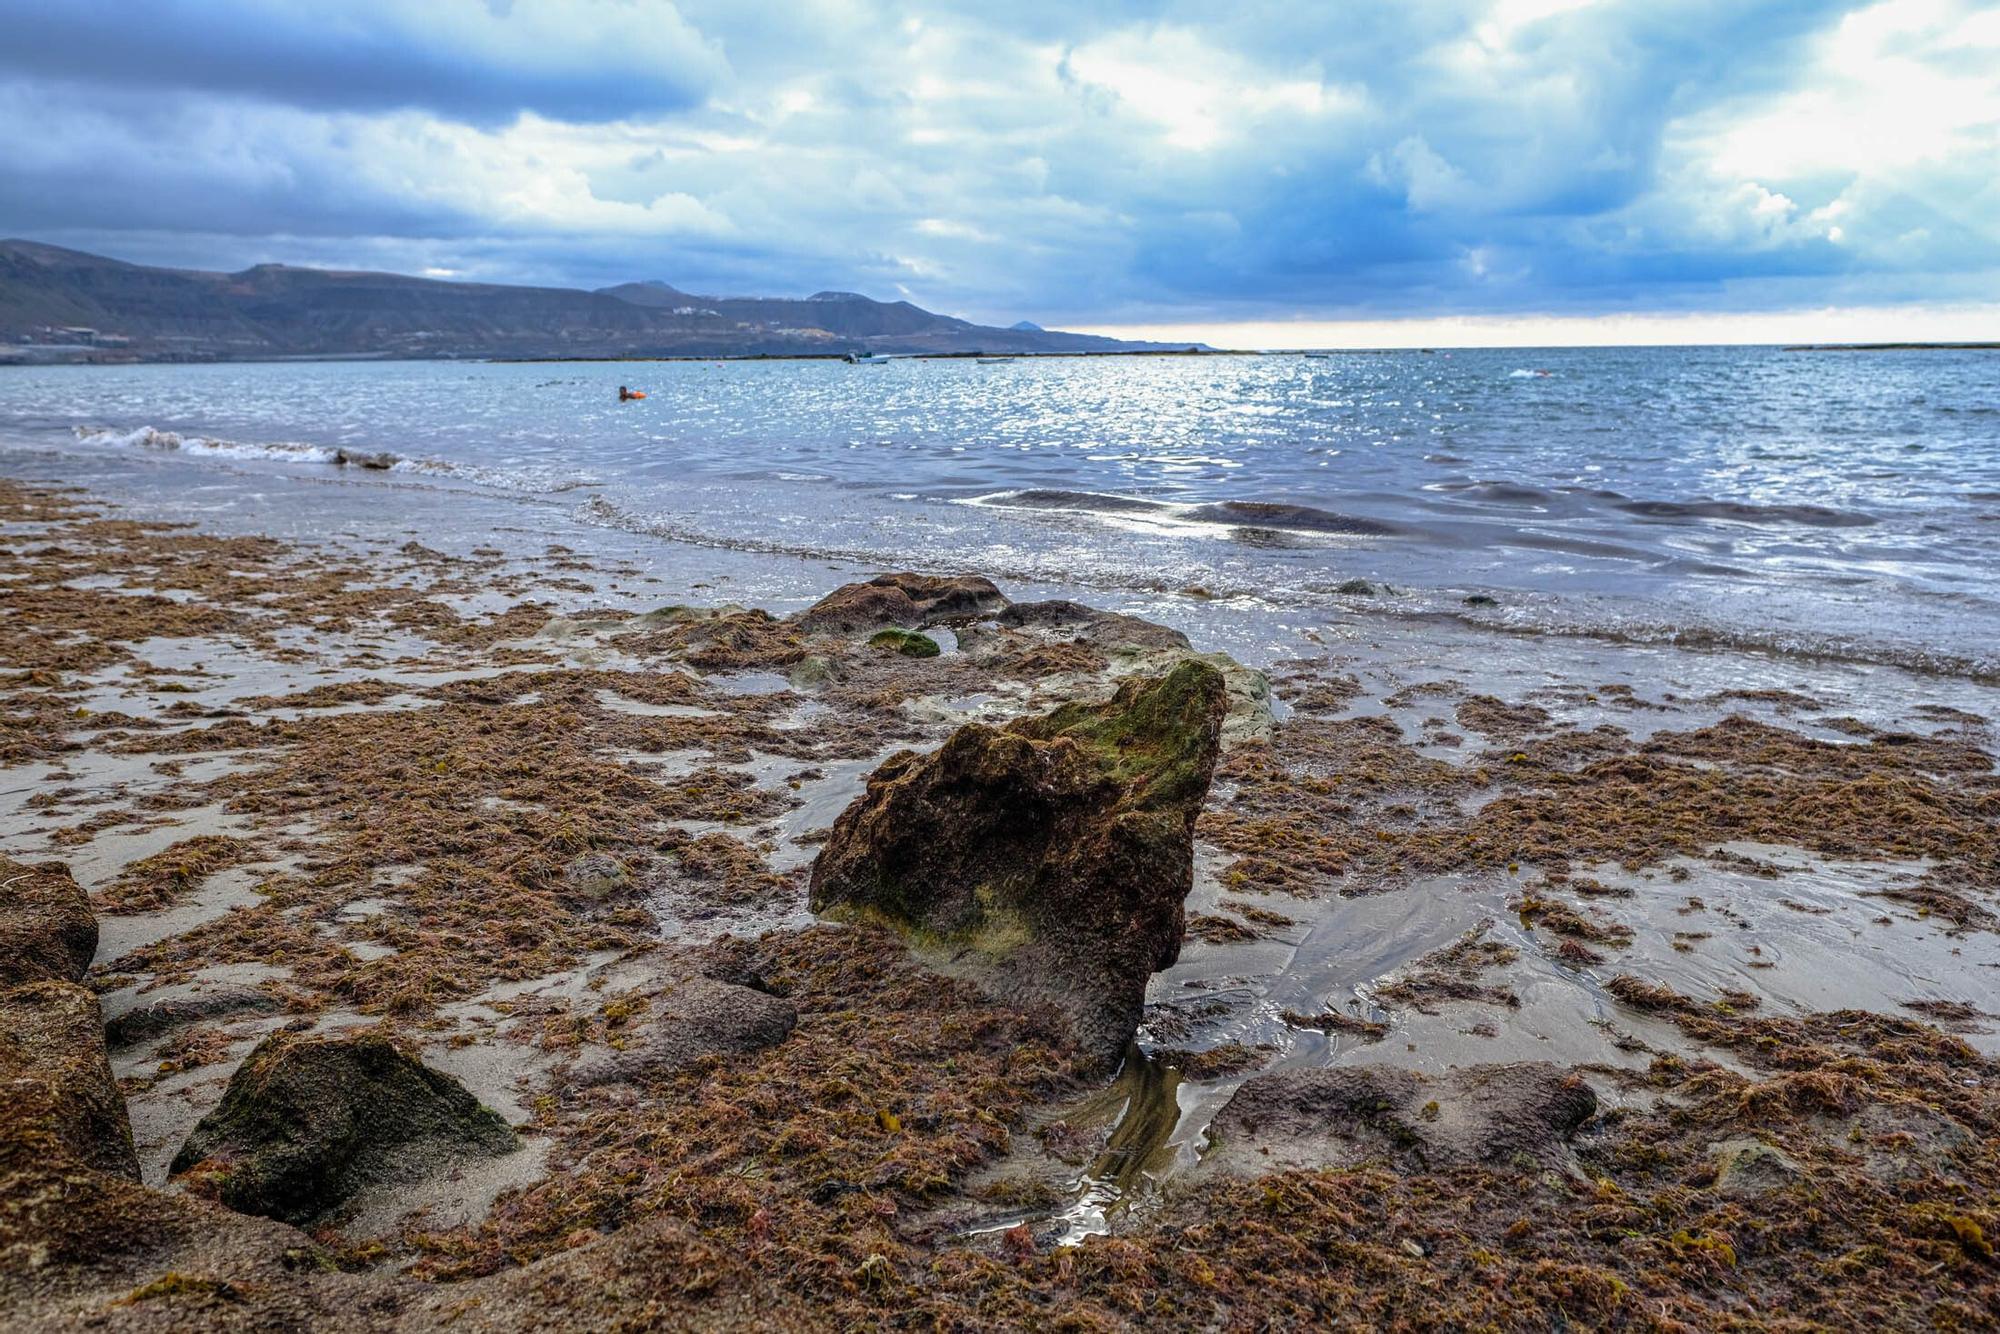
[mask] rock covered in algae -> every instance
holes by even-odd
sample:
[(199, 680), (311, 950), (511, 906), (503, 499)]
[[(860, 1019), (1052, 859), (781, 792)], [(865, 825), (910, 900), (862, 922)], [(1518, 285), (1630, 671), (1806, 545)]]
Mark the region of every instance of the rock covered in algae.
[(813, 867), (810, 902), (815, 912), (890, 926), (972, 974), (1003, 1000), (1052, 1002), (1068, 1016), (1083, 1046), (1107, 1064), (1116, 1060), (1141, 1017), (1146, 979), (1178, 958), (1192, 873), (1192, 832), (1216, 762), (1226, 694), (1223, 677), (1212, 664), (1189, 659), (1159, 678), (1126, 680), (1107, 704), (1075, 704), (1001, 728), (968, 724), (931, 755), (900, 751), (871, 775), (865, 793), (840, 816)]
[(98, 927), (85, 892), (61, 862), (30, 866), (0, 857), (0, 987), (38, 980), (81, 981), (91, 962), (98, 944)]
[(1796, 1160), (1779, 1148), (1750, 1137), (1737, 1137), (1714, 1143), (1709, 1146), (1716, 1169), (1715, 1189), (1724, 1194), (1755, 1195), (1789, 1186), (1801, 1177), (1802, 1172)]
[(675, 1072), (708, 1057), (749, 1053), (773, 1046), (787, 1038), (797, 1023), (797, 1011), (789, 1000), (752, 987), (705, 976), (680, 980), (661, 996), (647, 998), (643, 1015), (635, 1021), (620, 1048), (582, 1056), (571, 1073), (575, 1083), (584, 1086), (620, 1082)]
[(1456, 1068), (1436, 1077), (1380, 1065), (1287, 1069), (1251, 1078), (1236, 1092), (1211, 1124), (1212, 1147), (1203, 1167), (1254, 1175), (1284, 1168), (1352, 1167), (1367, 1162), (1385, 1162), (1405, 1172), (1476, 1166), (1537, 1170), (1567, 1165), (1569, 1136), (1596, 1112), (1597, 1098), (1585, 1081), (1549, 1062), (1521, 1062)]
[(868, 641), (871, 647), (893, 651), (903, 656), (921, 658), (938, 657), (941, 652), (940, 645), (930, 637), (918, 632), (895, 628), (878, 631)]
[(11, 1147), (45, 1143), (84, 1166), (135, 1181), (140, 1178), (125, 1105), (108, 1060), (100, 1003), (90, 991), (66, 981), (37, 981), (0, 992), (0, 1141)]
[(431, 1069), (377, 1032), (356, 1035), (310, 1036), (275, 1034), (256, 1047), (231, 1080), (220, 1104), (198, 1124), (173, 1161), (173, 1174), (195, 1173), (196, 1184), (235, 1210), (296, 1223), (308, 1222), (329, 1212), (364, 1188), (382, 1182), (420, 1179), (459, 1157), (503, 1155), (519, 1146), (513, 1132), (498, 1114), (482, 1106), (456, 1079)]
[(1106, 650), (1154, 648), (1188, 650), (1191, 644), (1181, 631), (1121, 613), (1108, 612), (1065, 599), (1011, 604), (993, 618), (998, 625), (1009, 628), (1055, 632), (1071, 642), (1081, 642)]
[(976, 575), (940, 576), (901, 572), (881, 575), (869, 581), (842, 585), (796, 618), (800, 628), (813, 633), (849, 633), (888, 626), (910, 627), (974, 619), (1008, 607), (1008, 600), (990, 580)]

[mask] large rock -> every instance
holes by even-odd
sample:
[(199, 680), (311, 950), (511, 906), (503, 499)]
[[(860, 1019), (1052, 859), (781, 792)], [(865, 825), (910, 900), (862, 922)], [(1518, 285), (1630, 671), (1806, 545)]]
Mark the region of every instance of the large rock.
[(1212, 1146), (1203, 1167), (1252, 1175), (1289, 1168), (1349, 1167), (1379, 1161), (1405, 1171), (1427, 1171), (1469, 1166), (1527, 1169), (1558, 1168), (1568, 1163), (1567, 1138), (1596, 1112), (1597, 1099), (1585, 1081), (1545, 1061), (1458, 1068), (1436, 1077), (1384, 1066), (1287, 1069), (1249, 1079), (1226, 1104), (1211, 1125)]
[(990, 580), (977, 576), (936, 576), (904, 572), (884, 574), (866, 582), (842, 585), (796, 618), (800, 628), (813, 633), (849, 633), (886, 627), (915, 627), (975, 619), (1007, 607), (1008, 601)]
[(1181, 631), (1121, 613), (1107, 612), (1065, 599), (1011, 604), (992, 618), (1007, 628), (1051, 631), (1070, 641), (1084, 643), (1105, 650), (1159, 648), (1187, 650), (1191, 645)]
[(749, 1053), (775, 1045), (789, 1036), (798, 1019), (791, 1001), (751, 987), (706, 977), (690, 977), (659, 995), (645, 998), (643, 1012), (620, 1037), (618, 1049), (583, 1055), (570, 1072), (576, 1084), (587, 1086), (673, 1073), (706, 1057)]
[(63, 863), (49, 863), (31, 866), (0, 857), (0, 987), (41, 980), (81, 981), (93, 958), (98, 943), (98, 927), (87, 896)]
[(1083, 1046), (1106, 1062), (1116, 1060), (1140, 1020), (1147, 978), (1178, 958), (1192, 873), (1192, 832), (1216, 762), (1225, 694), (1223, 676), (1210, 664), (1186, 660), (1161, 679), (1127, 679), (1108, 704), (1075, 704), (998, 729), (979, 724), (963, 727), (932, 755), (899, 752), (872, 774), (864, 794), (839, 817), (812, 871), (810, 903), (817, 913), (891, 925), (928, 952), (947, 956), (1004, 999), (1053, 1002), (1069, 1016)]
[(9, 1145), (52, 1145), (83, 1166), (136, 1181), (140, 1178), (125, 1105), (109, 1063), (99, 1002), (91, 992), (66, 981), (39, 981), (0, 992), (0, 1140)]
[(378, 1032), (318, 1037), (274, 1034), (255, 1049), (231, 1079), (220, 1104), (198, 1124), (172, 1163), (173, 1174), (194, 1173), (194, 1185), (239, 1211), (302, 1224), (326, 1214), (364, 1188), (378, 1183), (422, 1179), (458, 1158), (505, 1154), (519, 1146), (513, 1132), (498, 1114), (482, 1106), (456, 1079), (428, 1068)]

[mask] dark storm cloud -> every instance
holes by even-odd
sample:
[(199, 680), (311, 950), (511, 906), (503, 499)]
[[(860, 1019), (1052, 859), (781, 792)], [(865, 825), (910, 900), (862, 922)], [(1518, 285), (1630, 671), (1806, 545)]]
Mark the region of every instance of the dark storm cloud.
[(657, 276), (697, 290), (794, 292), (850, 287), (984, 317), (1086, 320), (1725, 308), (1822, 301), (1845, 291), (1877, 300), (1994, 299), (2000, 284), (2000, 19), (1970, 0), (1744, 3), (1740, 0), (1412, 0), (1411, 4), (1067, 4), (867, 6), (828, 0), (776, 6), (630, 0), (318, 4), (177, 0), (147, 5), (1, 3), (0, 228), (167, 262), (234, 268), (262, 259), (446, 270), (494, 280), (595, 283)]

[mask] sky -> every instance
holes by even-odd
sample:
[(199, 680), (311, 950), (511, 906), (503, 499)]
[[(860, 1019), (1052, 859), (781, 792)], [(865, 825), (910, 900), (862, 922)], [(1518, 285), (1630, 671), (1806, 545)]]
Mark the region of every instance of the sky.
[(1156, 334), (1233, 346), (1470, 342), (1761, 341), (2000, 336), (2000, 0), (1798, 0), (1234, 0), (1231, 4), (1048, 0), (954, 4), (715, 0), (0, 0), (0, 232), (157, 264), (232, 270), (271, 261), (570, 286), (652, 279), (719, 296), (850, 289), (989, 322)]

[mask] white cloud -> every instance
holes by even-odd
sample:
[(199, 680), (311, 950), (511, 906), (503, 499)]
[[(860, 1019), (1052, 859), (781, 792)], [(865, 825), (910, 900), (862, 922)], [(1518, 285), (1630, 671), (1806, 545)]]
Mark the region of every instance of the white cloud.
[(1121, 31), (1075, 47), (1064, 57), (1063, 68), (1083, 89), (1108, 94), (1112, 106), (1154, 126), (1167, 146), (1198, 153), (1241, 139), (1274, 120), (1294, 129), (1297, 122), (1358, 111), (1366, 99), (1354, 91), (1327, 85), (1310, 62), (1289, 70), (1271, 70), (1208, 43), (1183, 27)]
[[(661, 275), (700, 290), (894, 289), (954, 313), (1058, 323), (1179, 312), (1464, 310), (1821, 303), (1839, 282), (1855, 301), (2000, 293), (2000, 5), (1924, 0), (1858, 5), (1843, 21), (1732, 0), (1442, 0), (1404, 7), (1176, 7), (1141, 21), (1120, 5), (889, 9), (835, 0), (800, 0), (783, 23), (726, 0), (568, 5), (552, 0), (310, 10), (302, 1), (215, 0), (274, 30), (313, 19), (348, 33), (352, 51), (396, 42), (422, 56), (462, 50), (485, 85), (412, 104), (421, 59), (351, 105), (286, 92), (261, 63), (207, 88), (96, 77), (86, 48), (58, 79), (0, 60), (0, 122), (38, 131), (0, 137), (0, 232), (131, 240), (151, 258), (232, 267), (271, 254), (343, 265), (358, 257), (547, 282)], [(695, 98), (575, 106), (595, 78), (626, 93), (639, 67)]]

